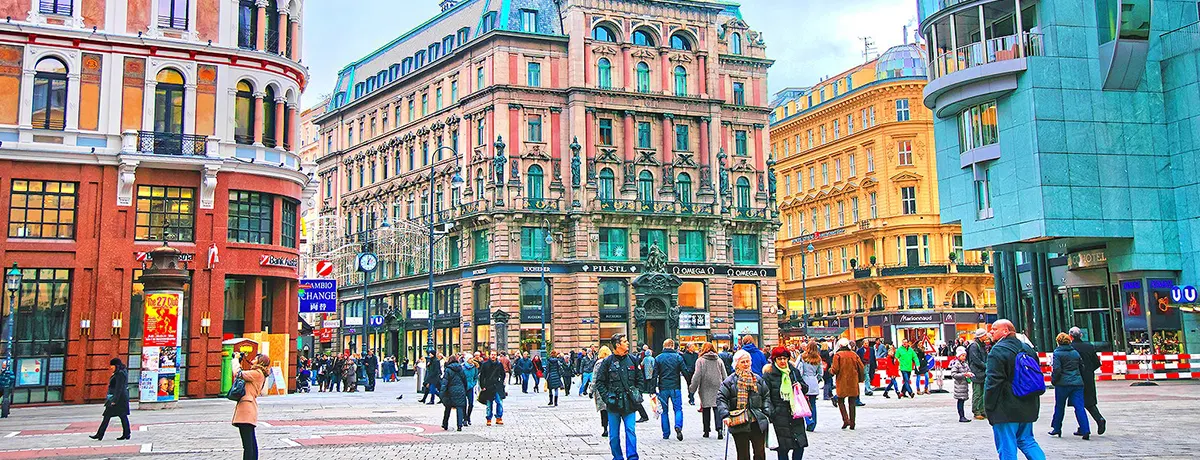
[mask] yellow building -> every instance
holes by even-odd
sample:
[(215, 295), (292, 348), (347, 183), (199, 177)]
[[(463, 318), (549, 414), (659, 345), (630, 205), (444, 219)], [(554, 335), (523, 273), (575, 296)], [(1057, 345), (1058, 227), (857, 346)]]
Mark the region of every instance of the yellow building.
[(770, 133), (779, 181), (776, 191), (782, 225), (778, 233), (779, 299), (785, 311), (779, 321), (784, 340), (803, 336), (806, 299), (810, 336), (840, 335), (851, 338), (880, 337), (897, 343), (902, 339), (952, 342), (958, 336), (975, 330), (995, 315), (993, 279), (985, 254), (963, 250), (960, 226), (940, 224), (932, 113), (920, 103), (925, 84), (926, 60), (918, 44), (893, 47), (876, 60), (848, 70), (808, 88), (786, 90), (776, 98)]

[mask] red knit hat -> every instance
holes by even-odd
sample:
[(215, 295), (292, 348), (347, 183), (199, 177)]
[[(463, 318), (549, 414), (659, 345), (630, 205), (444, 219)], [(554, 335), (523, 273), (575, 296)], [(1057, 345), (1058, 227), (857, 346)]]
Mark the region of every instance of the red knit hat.
[(774, 360), (781, 356), (790, 359), (790, 354), (789, 350), (785, 347), (781, 346), (776, 346), (778, 347), (773, 348), (771, 354), (771, 360)]

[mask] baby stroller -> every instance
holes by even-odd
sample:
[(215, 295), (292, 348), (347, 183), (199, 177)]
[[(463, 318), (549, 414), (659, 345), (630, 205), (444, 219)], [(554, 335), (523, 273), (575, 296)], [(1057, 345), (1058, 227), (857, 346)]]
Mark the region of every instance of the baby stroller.
[(311, 390), (310, 386), (311, 378), (311, 373), (309, 369), (302, 369), (297, 377), (296, 392), (299, 393), (309, 393)]

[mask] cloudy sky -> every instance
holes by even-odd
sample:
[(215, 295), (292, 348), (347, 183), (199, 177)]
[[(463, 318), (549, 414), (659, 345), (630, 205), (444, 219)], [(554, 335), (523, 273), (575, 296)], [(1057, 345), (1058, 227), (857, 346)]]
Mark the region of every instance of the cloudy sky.
[[(769, 86), (772, 93), (789, 86), (806, 86), (862, 62), (863, 42), (858, 37), (873, 37), (878, 53), (903, 42), (903, 26), (909, 25), (910, 37), (916, 22), (916, 0), (741, 0), (743, 15), (750, 27), (765, 34), (768, 56), (777, 61), (770, 72)], [(305, 106), (317, 103), (322, 95), (331, 92), (339, 69), (432, 17), (439, 12), (438, 0), (317, 0), (306, 3), (304, 64), (310, 69), (310, 83), (304, 96)]]

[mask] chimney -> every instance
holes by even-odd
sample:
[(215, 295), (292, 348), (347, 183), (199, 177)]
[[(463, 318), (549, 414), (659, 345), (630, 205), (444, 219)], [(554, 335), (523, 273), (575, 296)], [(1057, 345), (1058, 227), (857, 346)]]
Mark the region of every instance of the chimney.
[(457, 6), (460, 0), (441, 0), (440, 5), (442, 13), (443, 12), (447, 11)]
[(903, 27), (903, 44), (906, 45), (908, 44), (908, 26), (906, 25), (904, 26)]

